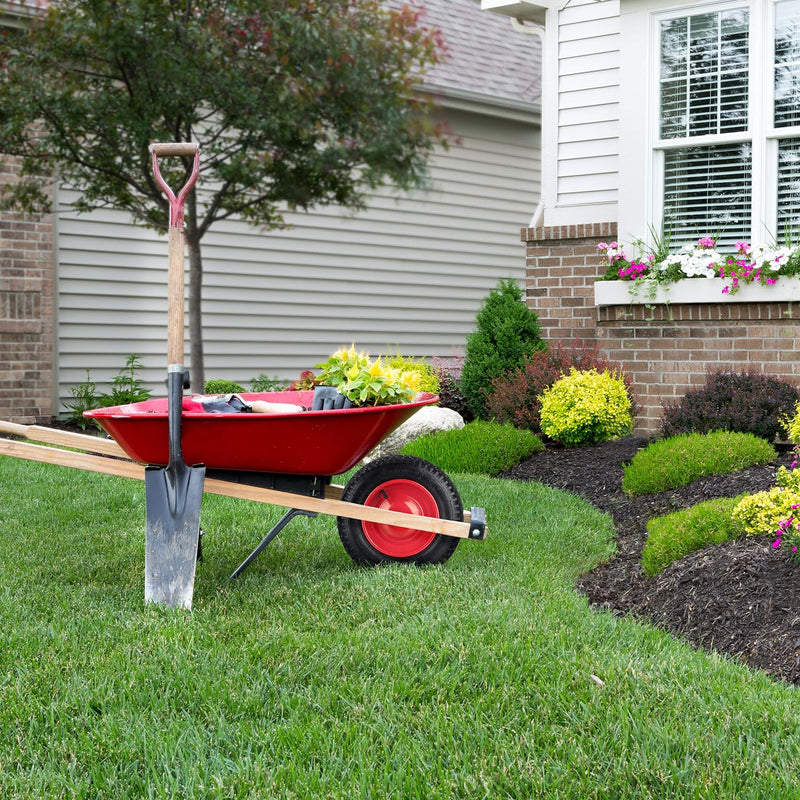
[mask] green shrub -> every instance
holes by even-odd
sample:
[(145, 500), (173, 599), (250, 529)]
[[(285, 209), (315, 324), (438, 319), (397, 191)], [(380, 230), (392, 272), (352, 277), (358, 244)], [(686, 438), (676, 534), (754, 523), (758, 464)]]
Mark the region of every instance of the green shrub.
[(752, 371), (745, 373), (721, 371), (709, 373), (705, 387), (690, 390), (676, 403), (665, 406), (662, 413), (661, 434), (664, 438), (684, 433), (705, 433), (715, 430), (735, 431), (754, 434), (772, 442), (781, 431), (782, 420), (791, 413), (800, 398), (797, 388), (786, 380)]
[(449, 473), (468, 473), (494, 476), (514, 466), (531, 455), (544, 449), (542, 441), (531, 432), (517, 429), (510, 425), (486, 421), (476, 420), (461, 428), (438, 432), (419, 438), (405, 445), (401, 451), (404, 454), (417, 456), (429, 461)]
[(262, 373), (250, 380), (250, 392), (276, 392), (285, 390), (290, 381), (277, 377), (270, 377)]
[(132, 403), (147, 400), (151, 395), (150, 390), (145, 387), (137, 374), (142, 367), (139, 357), (135, 355), (130, 355), (127, 360), (125, 366), (111, 382), (112, 389), (110, 393), (101, 395), (99, 401), (101, 407), (107, 407)]
[(776, 476), (776, 485), (768, 490), (747, 496), (739, 502), (733, 512), (733, 519), (741, 526), (748, 535), (774, 534), (785, 520), (797, 516), (796, 508), (800, 501), (800, 470), (790, 470), (780, 467)]
[(70, 387), (70, 392), (73, 398), (72, 402), (66, 402), (65, 406), (68, 411), (67, 420), (85, 430), (91, 421), (82, 416), (84, 411), (100, 407), (99, 399), (97, 395), (97, 383), (91, 379), (90, 370), (86, 369), (86, 379), (75, 386)]
[(90, 425), (99, 426), (95, 421), (91, 421), (83, 417), (83, 412), (88, 410), (138, 402), (148, 399), (152, 394), (137, 375), (142, 366), (138, 355), (129, 355), (125, 365), (111, 381), (111, 392), (97, 395), (97, 382), (92, 380), (90, 370), (86, 370), (86, 379), (70, 389), (74, 401), (65, 403), (68, 421), (80, 427), (84, 430)]
[(776, 456), (775, 448), (763, 439), (752, 434), (722, 431), (705, 434), (686, 434), (656, 441), (637, 453), (629, 464), (625, 465), (622, 488), (630, 496), (657, 493), (685, 485), (704, 476), (727, 474), (750, 466), (771, 462)]
[(508, 370), (522, 365), (527, 355), (546, 346), (540, 335), (540, 328), (536, 314), (525, 305), (521, 288), (515, 280), (499, 281), (497, 287), (490, 292), (476, 318), (476, 330), (467, 337), (466, 352), (461, 379), (461, 386), (467, 406), (476, 418), (486, 418), (486, 396), (491, 387), (492, 380)]
[(625, 435), (632, 430), (631, 400), (623, 378), (607, 371), (599, 372), (594, 369), (582, 371), (571, 368), (570, 374), (558, 380), (541, 394), (540, 427), (544, 435), (568, 447), (605, 441)]
[(245, 388), (239, 384), (233, 381), (224, 379), (210, 379), (205, 382), (204, 393), (208, 395), (221, 394), (234, 394), (244, 392)]
[(653, 576), (675, 561), (692, 552), (709, 545), (724, 542), (741, 536), (744, 532), (742, 525), (732, 517), (734, 508), (745, 495), (733, 498), (722, 498), (700, 503), (690, 508), (652, 519), (647, 524), (648, 536), (642, 552), (642, 564), (644, 573), (648, 576)]

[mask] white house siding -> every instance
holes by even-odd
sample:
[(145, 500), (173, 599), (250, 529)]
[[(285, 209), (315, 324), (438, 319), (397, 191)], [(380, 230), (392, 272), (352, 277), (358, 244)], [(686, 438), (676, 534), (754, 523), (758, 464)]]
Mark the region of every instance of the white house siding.
[[(615, 220), (620, 152), (619, 143), (619, 1), (615, 0), (601, 2), (574, 0), (568, 4), (552, 7), (548, 13), (545, 46), (552, 57), (546, 59), (546, 64), (557, 64), (557, 76), (549, 76), (545, 68), (545, 109), (557, 106), (558, 115), (545, 115), (545, 158), (555, 165), (544, 188), (545, 224), (556, 225)], [(548, 99), (548, 91), (555, 95)]]
[[(524, 249), (518, 237), (537, 202), (540, 182), (539, 128), (533, 123), (491, 118), (477, 114), (449, 110), (447, 120), (460, 141), (431, 160), (432, 189), (409, 197), (386, 191), (371, 197), (368, 211), (352, 216), (333, 208), (286, 216), (293, 228), (265, 233), (233, 220), (217, 224), (203, 240), (204, 274), (203, 305), (206, 378), (229, 378), (245, 384), (258, 374), (291, 378), (327, 357), (332, 350), (351, 343), (371, 353), (394, 352), (424, 356), (460, 354), (483, 299), (500, 278), (524, 278)], [(129, 223), (124, 215), (109, 210), (81, 216), (63, 211), (71, 193), (61, 190), (62, 212), (58, 216), (58, 394), (62, 404), (90, 368), (92, 379), (103, 385), (120, 370), (130, 353), (140, 355), (145, 368), (141, 375), (156, 392), (162, 388), (166, 361), (166, 239)]]

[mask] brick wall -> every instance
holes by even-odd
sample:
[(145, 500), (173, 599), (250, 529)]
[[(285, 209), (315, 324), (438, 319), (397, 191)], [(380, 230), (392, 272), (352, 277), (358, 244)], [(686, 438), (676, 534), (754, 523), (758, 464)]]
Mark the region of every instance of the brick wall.
[(616, 239), (616, 224), (601, 224), (523, 229), (522, 238), (527, 247), (526, 295), (528, 306), (536, 312), (546, 340), (580, 340), (598, 344), (605, 356), (618, 363), (633, 380), (633, 390), (642, 409), (636, 421), (636, 431), (644, 435), (657, 432), (663, 404), (675, 400), (692, 387), (704, 385), (708, 369), (756, 370), (796, 381), (800, 375), (800, 307), (787, 302), (681, 304), (659, 305), (651, 308), (641, 305), (595, 307), (592, 286), (600, 271), (596, 243)]
[[(0, 216), (0, 419), (26, 423), (39, 421), (53, 416), (54, 350), (55, 342), (54, 319), (54, 241), (52, 220), (49, 215), (39, 216), (2, 212)], [(15, 166), (8, 163), (0, 169), (0, 186), (15, 179)]]

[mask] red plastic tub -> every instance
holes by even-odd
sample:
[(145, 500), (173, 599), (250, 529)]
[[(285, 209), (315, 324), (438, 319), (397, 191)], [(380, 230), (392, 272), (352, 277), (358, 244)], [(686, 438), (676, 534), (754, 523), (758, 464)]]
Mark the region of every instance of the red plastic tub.
[[(345, 472), (354, 466), (385, 437), (420, 408), (438, 402), (438, 395), (420, 394), (415, 401), (407, 404), (279, 414), (241, 413), (208, 413), (191, 397), (185, 397), (182, 419), (182, 451), (187, 464), (204, 464), (209, 468), (292, 474), (330, 476)], [(165, 397), (132, 404), (86, 411), (85, 416), (95, 419), (136, 462), (165, 466), (168, 462), (168, 402)], [(313, 391), (264, 392), (240, 394), (247, 401), (262, 400), (275, 403), (292, 403), (311, 408)]]

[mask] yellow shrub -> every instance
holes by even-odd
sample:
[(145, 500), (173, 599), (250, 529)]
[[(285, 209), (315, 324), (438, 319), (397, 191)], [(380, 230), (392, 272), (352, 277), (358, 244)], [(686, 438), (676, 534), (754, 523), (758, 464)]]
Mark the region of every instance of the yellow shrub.
[(629, 433), (633, 426), (631, 403), (623, 378), (604, 370), (601, 374), (595, 369), (583, 371), (571, 368), (570, 374), (559, 379), (541, 395), (540, 428), (544, 435), (567, 446), (573, 446), (610, 440)]
[[(748, 535), (769, 534), (774, 534), (782, 521), (797, 515), (796, 506), (800, 505), (800, 490), (796, 485), (800, 479), (800, 473), (789, 480), (793, 485), (789, 487), (779, 486), (743, 498), (733, 510), (732, 518), (742, 526)], [(793, 474), (783, 469), (788, 476)]]

